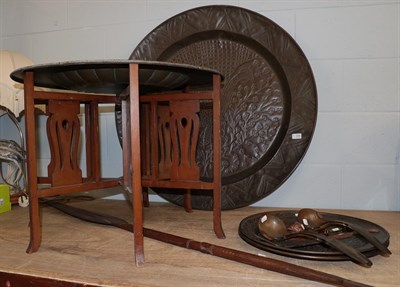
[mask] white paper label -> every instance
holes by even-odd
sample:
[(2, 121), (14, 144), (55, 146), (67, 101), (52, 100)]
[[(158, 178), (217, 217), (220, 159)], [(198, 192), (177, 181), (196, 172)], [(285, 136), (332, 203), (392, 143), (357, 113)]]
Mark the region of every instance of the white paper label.
[(300, 133), (296, 133), (292, 134), (292, 139), (302, 139), (302, 134)]
[(264, 223), (267, 219), (267, 215), (264, 215), (261, 219), (261, 223)]

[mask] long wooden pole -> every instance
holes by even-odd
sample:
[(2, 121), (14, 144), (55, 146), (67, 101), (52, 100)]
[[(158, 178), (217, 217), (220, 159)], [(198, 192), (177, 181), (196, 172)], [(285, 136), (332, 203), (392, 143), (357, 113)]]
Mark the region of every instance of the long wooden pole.
[[(204, 242), (202, 242), (146, 228), (142, 228), (144, 236), (153, 239), (181, 247), (198, 251), (207, 254), (219, 257), (264, 269), (296, 277), (309, 280), (336, 286), (355, 287), (371, 287), (373, 286), (353, 281), (334, 275), (275, 259), (264, 257), (241, 251), (220, 246)], [(122, 219), (117, 217), (96, 213), (75, 207), (67, 205), (54, 201), (46, 201), (47, 204), (67, 214), (85, 221), (100, 224), (114, 226), (133, 233), (133, 225)]]

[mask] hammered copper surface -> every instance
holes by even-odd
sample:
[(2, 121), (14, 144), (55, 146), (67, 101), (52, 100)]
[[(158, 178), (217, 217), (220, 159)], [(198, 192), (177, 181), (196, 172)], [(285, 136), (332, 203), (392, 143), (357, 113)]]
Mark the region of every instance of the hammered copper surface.
[(70, 90), (89, 93), (119, 94), (126, 89), (129, 84), (129, 64), (140, 64), (140, 90), (142, 94), (180, 89), (189, 84), (201, 88), (204, 86), (209, 86), (212, 81), (212, 75), (219, 72), (207, 68), (184, 64), (178, 65), (174, 63), (151, 61), (127, 60), (115, 59), (112, 60), (72, 61), (64, 62), (60, 62), (23, 67), (12, 72), (10, 77), (17, 82), (24, 83), (24, 72), (34, 71), (34, 82), (35, 86), (57, 89)]
[[(324, 244), (316, 242), (313, 245), (312, 240), (302, 240), (310, 243), (303, 246), (299, 243), (297, 247), (288, 247), (288, 241), (271, 241), (262, 236), (258, 228), (258, 220), (266, 213), (259, 213), (247, 217), (242, 220), (239, 226), (239, 234), (241, 238), (251, 245), (264, 250), (282, 255), (305, 259), (315, 259), (327, 261), (350, 260), (348, 257)], [(357, 224), (367, 230), (374, 230), (373, 235), (384, 245), (388, 247), (390, 235), (383, 227), (369, 221), (353, 217), (330, 213), (322, 213), (323, 217), (328, 220), (344, 220), (347, 222)], [(345, 243), (355, 248), (369, 257), (379, 254), (379, 252), (376, 248), (360, 235), (356, 233), (352, 236), (341, 239)], [(296, 211), (274, 211), (273, 214), (283, 220), (288, 227), (297, 221)]]
[[(261, 15), (238, 7), (217, 5), (202, 7), (187, 11), (169, 19), (150, 32), (131, 54), (132, 59), (154, 60), (192, 64), (215, 69), (221, 72), (225, 78), (222, 90), (221, 110), (222, 118), (222, 209), (231, 209), (248, 205), (260, 200), (274, 191), (289, 177), (303, 157), (310, 143), (315, 126), (317, 110), (317, 92), (312, 72), (306, 57), (291, 36), (275, 23)], [(197, 156), (203, 179), (211, 176), (212, 148), (210, 142), (211, 126), (211, 110), (203, 109), (200, 115), (202, 124)], [(192, 202), (195, 209), (212, 209), (212, 196), (193, 192)], [(169, 201), (183, 206), (183, 197), (179, 191), (156, 189), (158, 194)], [(116, 111), (117, 126), (120, 127), (120, 113)]]

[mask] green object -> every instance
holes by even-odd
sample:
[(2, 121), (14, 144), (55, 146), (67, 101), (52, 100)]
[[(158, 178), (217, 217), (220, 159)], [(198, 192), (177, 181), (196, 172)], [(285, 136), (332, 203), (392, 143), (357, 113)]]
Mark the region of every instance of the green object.
[(0, 213), (3, 213), (11, 210), (10, 194), (10, 190), (8, 185), (4, 184), (0, 184)]

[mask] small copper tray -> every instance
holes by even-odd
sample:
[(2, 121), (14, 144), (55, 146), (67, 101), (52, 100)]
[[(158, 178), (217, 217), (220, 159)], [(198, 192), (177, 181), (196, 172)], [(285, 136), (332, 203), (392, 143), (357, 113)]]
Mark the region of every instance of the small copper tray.
[[(285, 241), (281, 242), (270, 241), (261, 235), (258, 228), (258, 220), (266, 213), (259, 213), (247, 217), (242, 220), (239, 226), (239, 234), (241, 238), (249, 244), (260, 249), (274, 253), (286, 256), (304, 259), (308, 259), (328, 261), (338, 261), (351, 260), (341, 253), (334, 250), (322, 243), (311, 243), (305, 246), (295, 247), (286, 247)], [(388, 247), (390, 235), (383, 227), (369, 221), (353, 217), (343, 215), (327, 213), (321, 213), (323, 217), (329, 220), (344, 220), (348, 222), (357, 224), (366, 229), (374, 230), (373, 235), (382, 243)], [(361, 236), (355, 233), (352, 237), (340, 239), (347, 244), (355, 248), (369, 257), (379, 254), (378, 250)], [(299, 211), (275, 211), (272, 213), (282, 219), (288, 227), (296, 221), (296, 213)]]

